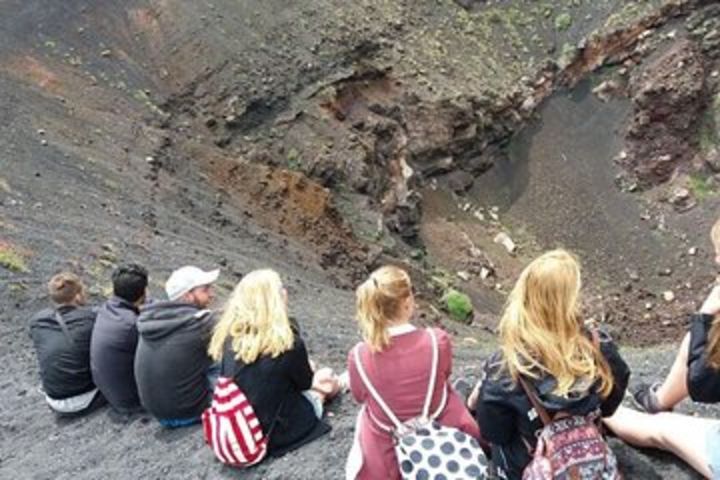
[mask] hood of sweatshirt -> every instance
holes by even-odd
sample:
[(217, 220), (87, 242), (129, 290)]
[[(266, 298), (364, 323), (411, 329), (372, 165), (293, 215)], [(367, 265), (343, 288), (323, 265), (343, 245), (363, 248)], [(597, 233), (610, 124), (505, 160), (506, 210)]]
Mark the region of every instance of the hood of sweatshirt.
[(157, 302), (144, 306), (141, 310), (137, 322), (138, 333), (146, 340), (152, 341), (162, 339), (180, 330), (206, 332), (209, 324), (212, 320), (212, 311), (200, 308), (194, 305), (182, 302), (172, 301)]
[[(597, 392), (597, 385), (579, 381), (568, 395), (562, 396), (553, 393), (557, 386), (557, 382), (554, 377), (546, 375), (536, 379), (526, 377), (526, 382), (534, 389), (540, 402), (544, 408), (551, 412), (565, 412), (570, 414), (585, 415), (600, 407), (601, 398)], [(499, 351), (489, 359), (486, 370), (487, 374), (483, 385), (484, 393), (483, 397), (485, 401), (496, 401), (513, 404), (521, 411), (522, 405), (527, 405), (529, 400), (522, 386), (514, 382), (509, 373), (502, 366)]]

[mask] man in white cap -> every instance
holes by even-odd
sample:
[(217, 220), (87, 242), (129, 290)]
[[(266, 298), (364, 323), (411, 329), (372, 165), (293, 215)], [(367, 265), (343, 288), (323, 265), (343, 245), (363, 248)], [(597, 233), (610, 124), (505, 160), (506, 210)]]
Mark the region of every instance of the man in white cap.
[(151, 303), (142, 309), (137, 322), (139, 338), (135, 359), (135, 374), (140, 399), (144, 408), (167, 427), (180, 427), (199, 422), (203, 410), (209, 405), (212, 394), (209, 378), (215, 368), (207, 353), (207, 347), (215, 322), (213, 312), (207, 309), (214, 298), (213, 285), (219, 275), (219, 270), (205, 271), (193, 266), (187, 266), (174, 271), (166, 282), (165, 288), (169, 301)]

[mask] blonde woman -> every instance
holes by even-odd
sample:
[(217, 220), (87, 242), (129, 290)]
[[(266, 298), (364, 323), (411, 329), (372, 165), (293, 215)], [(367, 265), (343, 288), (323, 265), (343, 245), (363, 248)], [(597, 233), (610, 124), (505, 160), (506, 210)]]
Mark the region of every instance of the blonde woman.
[(525, 268), (510, 295), (499, 325), (500, 335), (500, 350), (487, 361), (476, 409), (476, 416), (485, 439), (491, 443), (493, 460), (509, 479), (520, 479), (525, 468), (531, 459), (530, 451), (535, 448), (537, 435), (543, 427), (519, 381), (521, 377), (533, 388), (548, 413), (563, 412), (574, 415), (586, 415), (599, 408), (603, 416), (611, 416), (622, 402), (630, 372), (610, 338), (600, 332), (600, 350), (595, 346), (590, 332), (584, 328), (579, 312), (579, 303), (581, 284), (579, 265), (573, 255), (563, 250), (555, 250), (542, 255)]
[[(354, 445), (347, 463), (346, 478), (368, 480), (384, 479), (395, 480), (400, 478), (392, 437), (387, 428), (391, 421), (369, 391), (360, 376), (354, 355), (357, 348), (362, 367), (371, 383), (396, 417), (403, 421), (421, 415), (430, 380), (433, 340), (427, 330), (416, 328), (411, 322), (416, 312), (411, 281), (406, 271), (393, 266), (385, 266), (372, 273), (366, 281), (357, 288), (357, 316), (364, 341), (351, 350), (348, 359), (351, 392), (356, 401), (363, 405), (357, 422)], [(451, 388), (448, 383), (452, 368), (452, 349), (450, 336), (438, 328), (432, 330), (438, 345), (438, 365), (435, 385), (429, 410), (438, 414), (436, 418), (440, 424), (457, 428), (478, 439), (479, 430), (471, 415), (465, 408), (461, 399)]]
[(297, 448), (329, 431), (329, 427), (321, 421), (324, 403), (340, 391), (339, 381), (330, 369), (325, 368), (314, 372), (297, 325), (288, 318), (287, 293), (278, 274), (271, 270), (257, 270), (246, 275), (238, 284), (228, 300), (221, 318), (214, 330), (209, 347), (209, 355), (221, 364), (221, 375), (231, 377), (248, 398), (269, 440), (269, 453), (278, 455)]

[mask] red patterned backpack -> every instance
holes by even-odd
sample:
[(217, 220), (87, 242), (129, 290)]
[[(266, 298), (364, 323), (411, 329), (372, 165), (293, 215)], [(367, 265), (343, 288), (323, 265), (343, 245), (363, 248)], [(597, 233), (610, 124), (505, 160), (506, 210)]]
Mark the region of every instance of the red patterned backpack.
[(205, 440), (211, 447), (215, 455), (222, 463), (236, 467), (247, 467), (257, 464), (266, 456), (268, 447), (268, 438), (264, 433), (252, 406), (231, 377), (220, 377), (214, 390), (211, 406), (202, 413), (202, 420)]
[(531, 461), (524, 470), (522, 480), (621, 480), (622, 476), (618, 470), (616, 457), (606, 442), (597, 423), (599, 414), (581, 415), (565, 415), (561, 413), (552, 418), (542, 405), (533, 387), (520, 377), (520, 383), (544, 426), (537, 440), (537, 444)]

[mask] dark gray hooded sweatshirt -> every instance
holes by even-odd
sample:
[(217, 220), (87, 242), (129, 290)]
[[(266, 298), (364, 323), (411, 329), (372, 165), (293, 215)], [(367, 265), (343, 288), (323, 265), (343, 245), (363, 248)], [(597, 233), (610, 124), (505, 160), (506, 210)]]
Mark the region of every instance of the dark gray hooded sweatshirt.
[(207, 354), (208, 345), (214, 323), (214, 318), (212, 312), (187, 303), (169, 301), (150, 304), (141, 310), (137, 324), (139, 338), (134, 367), (140, 400), (145, 409), (158, 419), (187, 419), (199, 417), (210, 402), (212, 396), (206, 375), (212, 361)]

